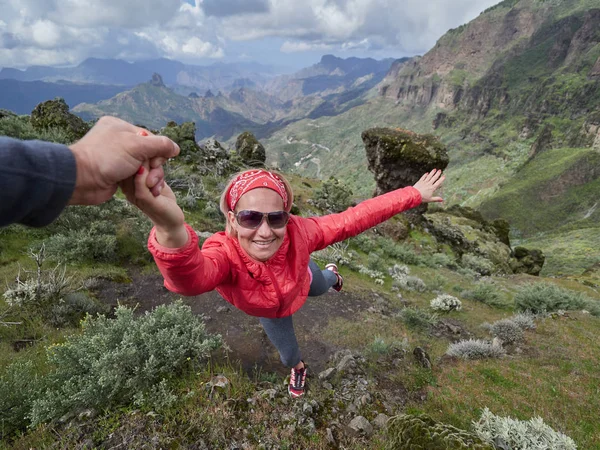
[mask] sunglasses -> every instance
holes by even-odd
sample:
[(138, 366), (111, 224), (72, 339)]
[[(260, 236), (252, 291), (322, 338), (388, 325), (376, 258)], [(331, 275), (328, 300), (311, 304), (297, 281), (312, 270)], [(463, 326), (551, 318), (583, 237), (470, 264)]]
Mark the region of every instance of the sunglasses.
[(243, 210), (235, 214), (236, 219), (238, 224), (244, 228), (251, 229), (256, 229), (260, 227), (265, 217), (266, 217), (268, 225), (273, 229), (277, 229), (285, 227), (289, 219), (289, 213), (285, 211), (278, 211), (266, 213), (250, 210)]

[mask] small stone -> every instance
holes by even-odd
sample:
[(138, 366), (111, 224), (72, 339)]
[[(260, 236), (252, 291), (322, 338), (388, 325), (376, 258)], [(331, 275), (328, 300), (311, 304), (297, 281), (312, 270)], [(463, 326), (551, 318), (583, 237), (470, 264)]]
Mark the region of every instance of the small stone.
[(333, 386), (332, 384), (328, 382), (324, 382), (323, 385), (324, 388), (329, 390), (333, 390)]
[(232, 310), (229, 307), (225, 306), (221, 306), (217, 308), (216, 312), (219, 313), (228, 313)]
[(390, 417), (385, 414), (381, 413), (377, 415), (377, 416), (372, 422), (375, 428), (379, 429), (384, 428), (387, 424), (387, 423)]
[(460, 334), (461, 332), (461, 331), (460, 327), (457, 326), (447, 322), (445, 324), (447, 328), (451, 333), (456, 334)]
[(259, 398), (273, 400), (276, 398), (277, 393), (276, 389), (267, 389), (262, 391), (261, 391), (257, 394)]
[(366, 393), (368, 394), (363, 395), (359, 400), (360, 404), (363, 406), (368, 404), (371, 403), (372, 399), (370, 394)]
[(421, 366), (428, 369), (431, 369), (431, 362), (429, 356), (425, 350), (420, 347), (416, 347), (413, 351), (413, 354)]
[(346, 411), (347, 412), (351, 414), (356, 414), (358, 413), (358, 409), (354, 403), (352, 403), (347, 406)]
[(503, 342), (500, 338), (496, 337), (494, 337), (492, 341), (492, 346), (495, 347), (502, 347), (503, 343)]
[(352, 368), (356, 366), (356, 362), (352, 355), (345, 355), (339, 363), (337, 367), (337, 372), (342, 372), (347, 371)]
[(335, 374), (336, 370), (336, 368), (332, 368), (334, 367), (330, 368), (329, 368), (319, 373), (318, 378), (319, 376), (319, 380), (328, 380)]
[(327, 440), (331, 445), (336, 446), (337, 446), (337, 444), (333, 435), (331, 428), (327, 428), (326, 431), (326, 436)]
[(313, 419), (312, 418), (307, 420), (306, 429), (309, 435), (312, 435), (316, 433), (316, 426)]
[(308, 403), (304, 403), (302, 410), (304, 414), (308, 415), (312, 415), (313, 413), (313, 406)]
[(362, 433), (367, 436), (371, 435), (373, 431), (373, 427), (365, 417), (361, 416), (357, 416), (350, 422), (349, 427), (354, 430)]

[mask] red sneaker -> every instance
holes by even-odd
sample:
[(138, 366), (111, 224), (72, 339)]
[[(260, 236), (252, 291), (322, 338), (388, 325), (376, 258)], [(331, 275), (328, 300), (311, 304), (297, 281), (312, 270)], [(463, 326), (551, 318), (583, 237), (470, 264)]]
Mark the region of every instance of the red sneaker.
[(294, 368), (291, 369), (290, 382), (288, 386), (288, 391), (291, 397), (294, 398), (303, 397), (305, 389), (305, 384), (307, 369), (305, 365), (303, 368), (298, 370)]
[(335, 273), (337, 277), (337, 281), (338, 280), (336, 284), (331, 287), (338, 292), (342, 290), (343, 284), (343, 279), (341, 275), (339, 274), (337, 266), (333, 263), (330, 263), (325, 266), (326, 269), (331, 271)]

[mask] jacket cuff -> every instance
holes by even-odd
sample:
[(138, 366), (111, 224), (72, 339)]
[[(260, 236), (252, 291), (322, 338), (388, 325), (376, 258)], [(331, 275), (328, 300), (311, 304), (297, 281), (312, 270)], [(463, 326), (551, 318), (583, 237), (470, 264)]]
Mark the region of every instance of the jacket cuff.
[(192, 250), (198, 247), (198, 238), (195, 232), (191, 226), (186, 223), (184, 225), (188, 233), (188, 241), (183, 247), (175, 248), (165, 247), (158, 242), (156, 238), (156, 228), (153, 226), (148, 239), (148, 248), (153, 256), (162, 259), (175, 259), (184, 256), (188, 256)]
[(416, 199), (415, 204), (411, 207), (414, 207), (419, 206), (422, 202), (422, 196), (419, 190), (417, 189), (413, 186), (408, 186), (403, 189), (407, 189), (410, 193), (416, 197)]

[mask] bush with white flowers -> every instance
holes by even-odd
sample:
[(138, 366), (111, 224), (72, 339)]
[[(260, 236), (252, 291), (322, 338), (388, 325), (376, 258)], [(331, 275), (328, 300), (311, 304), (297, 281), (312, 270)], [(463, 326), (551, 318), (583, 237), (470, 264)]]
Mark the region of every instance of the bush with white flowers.
[(433, 310), (438, 311), (450, 312), (454, 310), (459, 311), (462, 307), (462, 302), (457, 298), (453, 296), (446, 294), (439, 295), (430, 302), (430, 306)]

